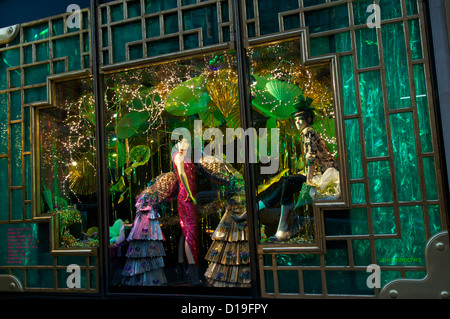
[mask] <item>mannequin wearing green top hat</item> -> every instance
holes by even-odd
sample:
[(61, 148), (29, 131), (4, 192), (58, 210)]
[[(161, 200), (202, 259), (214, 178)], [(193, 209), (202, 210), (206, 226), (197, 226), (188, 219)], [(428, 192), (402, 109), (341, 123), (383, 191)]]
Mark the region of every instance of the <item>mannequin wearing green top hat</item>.
[[(306, 163), (305, 174), (298, 174), (285, 176), (279, 182), (280, 185), (270, 194), (262, 198), (258, 198), (258, 211), (273, 206), (279, 202), (281, 205), (281, 211), (277, 231), (275, 235), (270, 238), (274, 241), (284, 241), (290, 239), (294, 234), (292, 227), (288, 224), (291, 218), (291, 212), (296, 205), (293, 201), (293, 195), (301, 191), (304, 183), (310, 184), (315, 175), (324, 173), (328, 168), (332, 167), (337, 169), (337, 164), (335, 159), (329, 150), (325, 142), (315, 130), (313, 126), (315, 118), (315, 114), (314, 109), (310, 107), (312, 100), (308, 98), (301, 97), (295, 107), (295, 112), (291, 113), (295, 120), (295, 124), (302, 138), (304, 162)], [(236, 222), (240, 222), (246, 219), (246, 212), (240, 217), (232, 216)]]

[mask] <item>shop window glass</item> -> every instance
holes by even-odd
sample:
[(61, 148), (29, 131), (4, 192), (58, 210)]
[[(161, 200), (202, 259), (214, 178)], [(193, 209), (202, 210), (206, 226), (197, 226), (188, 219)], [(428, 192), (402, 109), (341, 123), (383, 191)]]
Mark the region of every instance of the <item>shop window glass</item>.
[(251, 80), (252, 126), (260, 132), (269, 132), (265, 139), (259, 136), (255, 169), (257, 179), (256, 201), (259, 232), (258, 240), (261, 245), (268, 245), (272, 247), (282, 247), (287, 245), (306, 246), (315, 244), (316, 236), (313, 209), (314, 201), (330, 201), (341, 199), (335, 126), (335, 113), (331, 81), (330, 64), (324, 64), (306, 67), (301, 63), (300, 45), (298, 39), (249, 48), (249, 55), (251, 65)]
[(111, 74), (105, 78), (106, 123), (109, 188), (110, 254), (111, 276), (110, 280), (113, 287), (178, 287), (187, 286), (241, 288), (250, 287), (250, 255), (246, 223), (235, 223), (232, 216), (238, 216), (246, 212), (243, 164), (239, 156), (241, 135), (229, 135), (228, 129), (240, 131), (240, 116), (235, 55), (224, 53), (164, 63), (140, 69)]

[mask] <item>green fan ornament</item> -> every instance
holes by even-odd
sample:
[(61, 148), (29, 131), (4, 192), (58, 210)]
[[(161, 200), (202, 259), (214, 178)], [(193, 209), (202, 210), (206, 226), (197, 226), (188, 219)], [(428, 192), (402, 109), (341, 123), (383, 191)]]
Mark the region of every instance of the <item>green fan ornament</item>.
[(253, 106), (264, 115), (268, 117), (273, 117), (281, 120), (290, 118), (292, 113), (295, 111), (295, 105), (300, 97), (302, 96), (303, 92), (299, 87), (294, 84), (282, 81), (266, 76), (266, 77), (254, 75), (256, 82), (254, 86), (254, 91), (255, 95), (252, 101)]

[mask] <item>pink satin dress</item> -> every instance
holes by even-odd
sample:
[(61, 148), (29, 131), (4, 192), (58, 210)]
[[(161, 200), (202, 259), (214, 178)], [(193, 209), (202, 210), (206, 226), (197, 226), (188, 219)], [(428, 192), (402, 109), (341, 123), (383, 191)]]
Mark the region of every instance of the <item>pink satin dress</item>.
[[(177, 203), (177, 208), (180, 220), (180, 224), (182, 231), (190, 249), (195, 262), (198, 266), (199, 244), (197, 215), (196, 208), (192, 201), (189, 197), (186, 189), (182, 183), (178, 170), (173, 160), (178, 152), (175, 152), (172, 157), (173, 166), (178, 178), (179, 188)], [(184, 162), (184, 168), (192, 195), (196, 197), (195, 167), (193, 163)]]

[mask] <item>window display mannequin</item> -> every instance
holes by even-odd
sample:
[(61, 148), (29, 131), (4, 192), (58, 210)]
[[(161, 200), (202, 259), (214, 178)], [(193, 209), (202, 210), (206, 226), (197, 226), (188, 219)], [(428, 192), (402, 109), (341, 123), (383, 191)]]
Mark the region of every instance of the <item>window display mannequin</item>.
[[(309, 185), (313, 184), (313, 180), (316, 175), (322, 174), (330, 168), (337, 169), (337, 164), (335, 159), (329, 150), (325, 142), (315, 130), (312, 125), (314, 124), (315, 116), (314, 109), (309, 107), (312, 101), (307, 99), (296, 103), (296, 110), (293, 114), (295, 120), (295, 124), (302, 138), (304, 163), (306, 165), (304, 174), (289, 175), (285, 176), (280, 180), (279, 185), (272, 193), (259, 199), (257, 209), (259, 211), (277, 204), (281, 203), (281, 212), (276, 234), (270, 238), (273, 241), (285, 241), (291, 238), (295, 233), (298, 228), (289, 223), (296, 223), (291, 220), (291, 212), (297, 205), (293, 201), (293, 195), (301, 191), (305, 183)], [(237, 222), (240, 222), (246, 219), (246, 213), (241, 216), (232, 218)], [(298, 202), (303, 202), (300, 197)]]
[[(197, 285), (201, 284), (198, 275), (199, 250), (198, 225), (196, 207), (196, 201), (195, 166), (186, 156), (190, 144), (188, 140), (184, 138), (176, 144), (176, 150), (172, 156), (173, 167), (178, 179), (179, 185), (179, 189), (177, 203), (177, 208), (180, 220), (180, 224), (182, 231), (182, 237), (180, 241), (178, 260), (180, 265), (184, 262), (184, 255), (188, 261), (188, 267), (186, 273), (193, 285)], [(185, 249), (183, 257), (182, 249)]]

